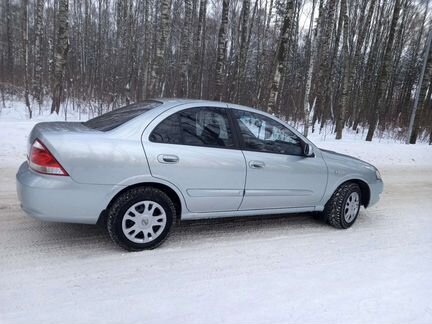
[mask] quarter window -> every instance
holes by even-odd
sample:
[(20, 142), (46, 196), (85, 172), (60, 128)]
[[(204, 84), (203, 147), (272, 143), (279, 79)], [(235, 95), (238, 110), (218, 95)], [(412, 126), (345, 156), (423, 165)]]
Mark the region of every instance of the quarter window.
[(201, 146), (217, 147), (232, 148), (234, 145), (232, 133), (226, 111), (219, 108), (189, 108), (174, 114), (163, 121), (154, 129), (149, 138), (152, 142)]
[(248, 150), (282, 154), (297, 155), (303, 155), (303, 151), (301, 141), (299, 137), (286, 127), (272, 119), (262, 115), (246, 111), (234, 110), (235, 119), (239, 126), (243, 140), (245, 149)]
[(160, 143), (181, 144), (181, 136), (179, 120), (178, 115), (174, 114), (167, 118), (156, 127), (153, 131), (150, 136), (150, 141)]

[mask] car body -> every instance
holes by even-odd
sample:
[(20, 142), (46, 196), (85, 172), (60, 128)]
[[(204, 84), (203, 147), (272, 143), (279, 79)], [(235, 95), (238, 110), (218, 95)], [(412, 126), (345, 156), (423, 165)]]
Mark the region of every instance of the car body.
[[(31, 157), (20, 166), (17, 175), (17, 192), (23, 210), (30, 215), (44, 221), (50, 221), (95, 224), (103, 219), (115, 199), (127, 190), (141, 186), (150, 186), (165, 192), (174, 205), (177, 217), (182, 220), (206, 218), (324, 211), (327, 203), (338, 188), (346, 182), (355, 183), (360, 190), (359, 203), (365, 207), (376, 204), (383, 189), (383, 183), (377, 169), (370, 164), (352, 157), (320, 149), (296, 130), (275, 117), (258, 110), (234, 104), (201, 100), (159, 99), (132, 106), (149, 108), (142, 111), (130, 109), (133, 113), (118, 124), (109, 125), (104, 127), (104, 118), (85, 123), (77, 122), (48, 122), (36, 124), (29, 137), (29, 156), (35, 143), (52, 154), (61, 166), (64, 175), (47, 174), (31, 167)], [(118, 117), (114, 115), (105, 119), (108, 123)]]

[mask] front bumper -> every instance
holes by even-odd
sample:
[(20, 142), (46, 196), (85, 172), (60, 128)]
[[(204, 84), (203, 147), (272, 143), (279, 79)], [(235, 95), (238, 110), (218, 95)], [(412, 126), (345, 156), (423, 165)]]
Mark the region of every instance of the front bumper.
[(374, 183), (370, 184), (369, 183), (370, 191), (370, 196), (369, 203), (367, 207), (371, 207), (372, 206), (378, 202), (380, 198), (380, 195), (383, 191), (384, 185), (382, 180), (376, 180)]
[(107, 207), (111, 194), (112, 186), (108, 185), (98, 185), (80, 184), (74, 181), (69, 176), (63, 176), (45, 175), (37, 173), (30, 169), (26, 161), (20, 167), (16, 176), (16, 180), (17, 194), (23, 210), (32, 217), (45, 221), (68, 222), (72, 223), (95, 224), (98, 220), (100, 213)]

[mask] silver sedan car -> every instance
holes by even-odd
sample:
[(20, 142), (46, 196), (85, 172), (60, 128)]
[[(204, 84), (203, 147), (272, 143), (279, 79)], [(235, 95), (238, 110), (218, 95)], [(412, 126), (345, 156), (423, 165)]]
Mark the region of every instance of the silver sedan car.
[(379, 172), (374, 166), (352, 157), (320, 149), (294, 129), (273, 116), (251, 108), (227, 103), (197, 100), (159, 99), (135, 104), (117, 109), (85, 122), (47, 122), (36, 124), (29, 137), (28, 161), (21, 165), (17, 174), (17, 192), (23, 211), (40, 220), (92, 224), (105, 224), (112, 240), (120, 246), (131, 251), (155, 248), (166, 239), (175, 221), (205, 218), (314, 212), (335, 228), (348, 228), (356, 221), (361, 205), (368, 207), (376, 203), (384, 186)]

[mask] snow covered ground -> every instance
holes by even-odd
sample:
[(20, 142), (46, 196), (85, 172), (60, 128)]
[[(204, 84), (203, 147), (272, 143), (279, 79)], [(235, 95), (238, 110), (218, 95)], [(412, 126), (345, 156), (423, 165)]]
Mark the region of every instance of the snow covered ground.
[(319, 146), (359, 157), (378, 166), (384, 178), (385, 188), (379, 204), (366, 210), (362, 209), (355, 225), (347, 231), (337, 230), (316, 221), (309, 215), (272, 216), (185, 222), (176, 227), (168, 241), (158, 249), (139, 253), (126, 253), (114, 247), (101, 227), (84, 225), (45, 223), (29, 218), (20, 210), (15, 191), (15, 174), (18, 164), (25, 159), (26, 137), (36, 121), (59, 118), (55, 116), (36, 117), (34, 122), (16, 114), (16, 107), (8, 112), (5, 108), (0, 114), (0, 258), (0, 323), (144, 323), (272, 323), (432, 323), (432, 147), (424, 144), (412, 145), (397, 144), (389, 140), (366, 143), (358, 135), (346, 134), (343, 141), (335, 141), (328, 136), (313, 134), (311, 139)]
[(361, 211), (356, 224), (349, 230), (337, 230), (316, 221), (309, 215), (291, 215), (284, 217), (270, 217), (188, 222), (178, 226), (165, 244), (156, 250), (137, 253), (125, 253), (115, 248), (101, 228), (95, 226), (43, 223), (25, 216), (19, 208), (14, 189), (14, 168), (0, 168), (0, 323), (172, 323), (234, 323), (268, 324), (283, 323), (402, 323), (432, 323), (432, 174), (431, 169), (410, 168), (383, 170), (386, 186), (380, 203), (370, 209)]

